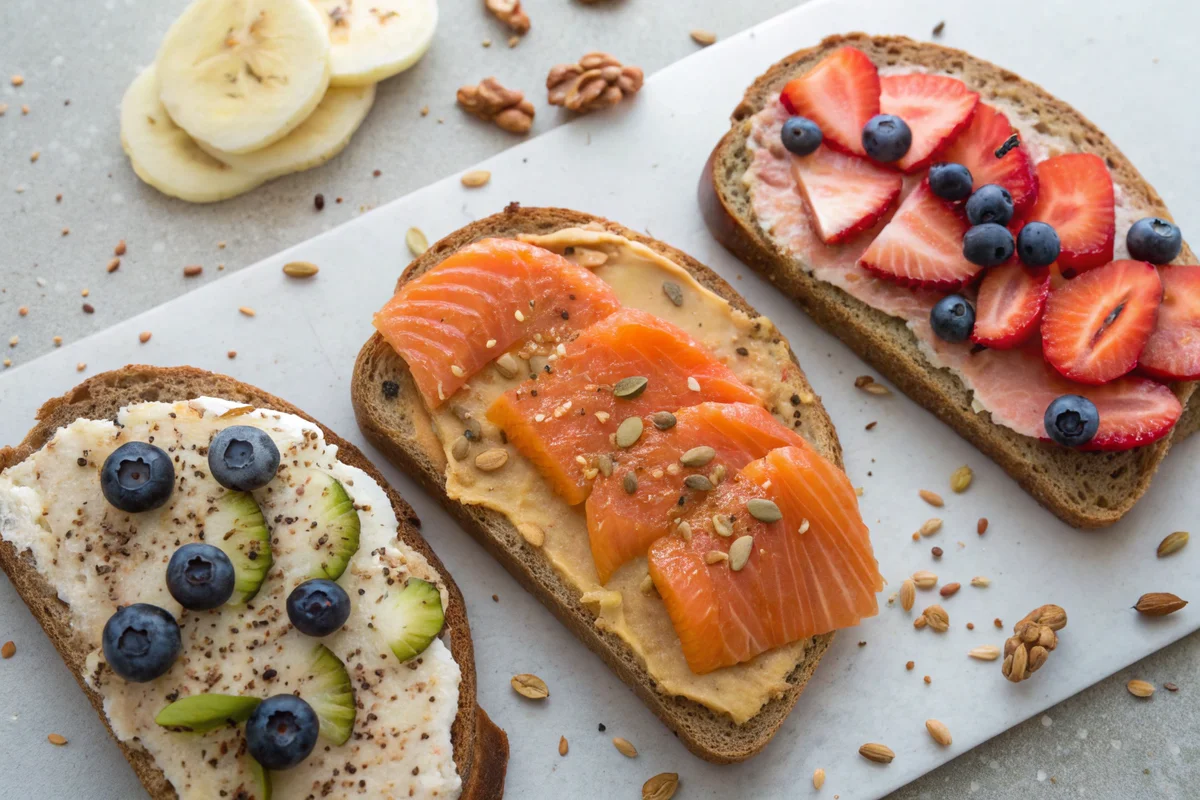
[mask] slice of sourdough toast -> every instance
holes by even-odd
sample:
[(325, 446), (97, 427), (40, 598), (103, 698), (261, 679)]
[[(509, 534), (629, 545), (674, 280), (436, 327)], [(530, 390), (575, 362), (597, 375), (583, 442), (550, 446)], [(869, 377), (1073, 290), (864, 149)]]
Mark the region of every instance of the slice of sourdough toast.
[[(718, 763), (732, 763), (758, 754), (783, 723), (834, 635), (815, 636), (787, 679), (788, 690), (765, 705), (757, 715), (741, 725), (693, 700), (661, 694), (645, 664), (622, 639), (594, 624), (595, 614), (583, 603), (576, 588), (559, 575), (538, 550), (530, 546), (503, 514), (482, 507), (465, 505), (450, 499), (446, 494), (444, 453), (407, 366), (377, 332), (361, 349), (352, 377), (352, 398), (359, 425), (369, 441), (434, 495), (462, 525), (567, 627), (607, 663), (697, 756)], [(487, 237), (513, 237), (523, 234), (546, 234), (565, 228), (592, 225), (646, 245), (687, 270), (698, 282), (752, 317), (757, 313), (719, 276), (683, 252), (610, 221), (576, 211), (552, 208), (521, 208), (513, 203), (503, 212), (468, 225), (436, 243), (405, 270), (397, 286), (420, 275), (466, 244)], [(799, 432), (823, 455), (841, 466), (841, 448), (831, 420), (799, 369), (792, 390), (803, 397), (814, 396), (813, 403), (787, 409), (788, 416), (798, 412)], [(399, 396), (387, 397), (380, 387), (389, 380), (400, 386)]]
[[(423, 556), (444, 581), (449, 597), (445, 620), (451, 653), (461, 669), (458, 711), (451, 729), (455, 763), (462, 780), (463, 800), (491, 800), (502, 797), (508, 757), (508, 737), (476, 703), (476, 675), (472, 642), (463, 598), (456, 584), (415, 526), (420, 522), (412, 508), (389, 485), (359, 450), (290, 404), (259, 389), (229, 377), (190, 367), (167, 368), (132, 365), (90, 378), (62, 396), (47, 401), (37, 412), (37, 424), (18, 446), (0, 448), (0, 471), (20, 462), (45, 445), (57, 430), (79, 418), (114, 419), (122, 406), (147, 401), (174, 401), (209, 396), (292, 414), (319, 425), (328, 443), (338, 446), (338, 460), (364, 471), (386, 491), (399, 524), (398, 537)], [(72, 632), (69, 607), (59, 599), (55, 588), (40, 575), (29, 552), (22, 553), (0, 536), (0, 565), (45, 631), (111, 734), (101, 695), (88, 687), (83, 680), (84, 661), (90, 649)], [(153, 800), (167, 800), (179, 796), (152, 756), (133, 740), (116, 742)]]
[[(1117, 522), (1143, 495), (1172, 442), (1189, 434), (1200, 424), (1196, 412), (1186, 411), (1172, 435), (1150, 445), (1121, 452), (1081, 452), (1024, 436), (992, 422), (989, 414), (973, 411), (971, 393), (951, 371), (931, 367), (904, 321), (872, 308), (838, 288), (816, 279), (760, 226), (752, 209), (749, 190), (742, 179), (750, 165), (751, 118), (779, 95), (784, 85), (842, 45), (860, 49), (879, 67), (903, 67), (951, 74), (961, 79), (984, 100), (1000, 99), (1038, 120), (1036, 131), (1067, 141), (1072, 148), (1104, 157), (1114, 181), (1147, 213), (1171, 218), (1161, 198), (1109, 139), (1077, 110), (1019, 76), (964, 52), (900, 37), (878, 37), (854, 33), (825, 39), (820, 45), (794, 53), (775, 64), (749, 87), (731, 117), (732, 126), (713, 151), (700, 179), (699, 200), (706, 221), (715, 238), (737, 257), (772, 281), (824, 328), (835, 335), (912, 398), (1001, 465), (1017, 482), (1057, 516), (1076, 527), (1098, 527)], [(1182, 382), (1172, 387), (1185, 406), (1195, 384)], [(1186, 243), (1176, 263), (1196, 263)]]

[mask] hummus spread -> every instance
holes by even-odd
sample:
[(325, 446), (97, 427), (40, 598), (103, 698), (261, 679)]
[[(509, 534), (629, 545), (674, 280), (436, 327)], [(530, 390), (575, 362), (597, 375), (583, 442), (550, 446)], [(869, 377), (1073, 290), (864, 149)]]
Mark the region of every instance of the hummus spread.
[[(182, 798), (259, 797), (240, 726), (198, 734), (167, 731), (153, 721), (158, 712), (176, 698), (205, 692), (265, 697), (291, 691), (304, 698), (309, 664), (319, 641), (342, 660), (354, 686), (357, 711), (351, 738), (339, 747), (321, 739), (312, 754), (295, 768), (270, 774), (275, 797), (457, 798), (462, 785), (454, 764), (450, 730), (456, 716), (461, 673), (446, 644), (437, 638), (419, 658), (400, 664), (372, 623), (386, 595), (411, 575), (441, 583), (424, 558), (397, 538), (398, 523), (386, 494), (368, 474), (337, 459), (337, 446), (326, 443), (320, 429), (296, 416), (263, 409), (222, 418), (235, 404), (212, 397), (173, 403), (142, 403), (122, 409), (114, 421), (80, 419), (59, 430), (42, 449), (0, 474), (0, 535), (22, 551), (32, 551), (38, 570), (69, 606), (73, 628), (91, 648), (84, 680), (104, 698), (104, 709), (116, 737), (148, 752)], [(206, 448), (214, 432), (234, 423), (265, 429), (281, 451), (281, 466), (276, 478), (253, 494), (271, 531), (275, 562), (258, 594), (244, 607), (226, 605), (212, 611), (186, 612), (166, 590), (166, 563), (178, 545), (199, 539), (212, 498), (223, 491), (208, 473)], [(292, 483), (306, 470), (323, 470), (339, 481), (354, 501), (360, 520), (360, 546), (338, 582), (352, 598), (352, 614), (342, 630), (318, 640), (292, 629), (284, 606), (289, 591), (305, 579), (304, 537), (292, 529), (308, 510)], [(173, 613), (181, 628), (184, 649), (168, 673), (149, 683), (126, 682), (106, 667), (101, 649), (102, 628), (118, 605), (147, 602)], [(99, 469), (117, 446), (131, 440), (152, 442), (175, 459), (176, 486), (167, 505), (133, 516), (107, 505), (100, 491)]]
[[(662, 693), (692, 699), (741, 723), (756, 715), (763, 705), (789, 688), (786, 678), (803, 658), (807, 642), (799, 642), (761, 654), (748, 662), (699, 676), (690, 670), (664, 605), (657, 594), (640, 589), (648, 573), (647, 558), (640, 557), (622, 566), (604, 586), (599, 583), (590, 548), (583, 505), (570, 506), (552, 491), (531, 463), (509, 446), (509, 462), (501, 469), (487, 473), (474, 467), (474, 456), (500, 441), (500, 430), (486, 421), (486, 410), (498, 396), (556, 357), (551, 353), (530, 358), (530, 368), (508, 380), (491, 367), (479, 373), (448, 402), (430, 415), (445, 454), (447, 494), (453, 499), (502, 512), (532, 542), (542, 541), (541, 550), (557, 572), (581, 593), (584, 601), (596, 610), (596, 625), (619, 636), (642, 658)], [(732, 369), (786, 425), (801, 426), (800, 421), (789, 416), (793, 412), (791, 384), (787, 380), (797, 372), (786, 343), (766, 317), (751, 318), (697, 282), (686, 270), (649, 247), (601, 229), (571, 228), (541, 236), (525, 235), (520, 239), (555, 252), (589, 268), (614, 289), (621, 303), (653, 314), (684, 329)], [(484, 444), (474, 444), (468, 456), (456, 461), (450, 449), (462, 432), (466, 415), (482, 423)], [(677, 306), (664, 294), (663, 281), (672, 281), (682, 289), (683, 303)], [(799, 399), (811, 404), (812, 396)]]

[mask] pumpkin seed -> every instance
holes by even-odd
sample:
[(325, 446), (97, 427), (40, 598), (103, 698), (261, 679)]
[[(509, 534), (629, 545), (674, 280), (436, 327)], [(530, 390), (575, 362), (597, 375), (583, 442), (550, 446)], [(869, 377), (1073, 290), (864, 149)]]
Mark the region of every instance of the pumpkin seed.
[(428, 242), (424, 233), (418, 228), (414, 227), (410, 227), (406, 233), (405, 241), (411, 253), (415, 256), (419, 256), (428, 250)]
[(651, 422), (659, 431), (664, 431), (674, 427), (677, 423), (677, 419), (672, 413), (665, 411), (660, 411), (650, 415)]
[(613, 386), (613, 395), (618, 398), (631, 400), (641, 395), (644, 391), (648, 384), (648, 379), (642, 376), (632, 376), (621, 379)]
[(747, 509), (751, 516), (757, 520), (766, 523), (772, 523), (778, 521), (782, 518), (782, 514), (778, 506), (772, 501), (761, 498), (755, 498), (747, 502)]
[(513, 676), (510, 683), (514, 690), (519, 694), (527, 698), (537, 700), (543, 699), (549, 696), (549, 691), (545, 682), (536, 675), (524, 673)]
[(716, 454), (714, 448), (707, 446), (698, 446), (687, 451), (678, 459), (684, 467), (695, 468), (703, 467), (712, 461)]
[(477, 456), (475, 460), (475, 466), (479, 469), (486, 472), (494, 471), (502, 467), (507, 463), (509, 456), (507, 450), (500, 448), (495, 448), (484, 451)]
[(721, 536), (727, 538), (731, 536), (733, 531), (732, 525), (729, 519), (722, 515), (713, 515), (712, 520), (714, 531)]
[(495, 366), (497, 370), (503, 377), (511, 379), (517, 375), (519, 369), (519, 365), (516, 358), (510, 353), (505, 353), (495, 360)]
[(660, 773), (647, 780), (642, 786), (642, 800), (672, 800), (678, 789), (679, 783), (679, 777), (677, 773)]
[(459, 436), (454, 442), (451, 449), (452, 456), (457, 461), (461, 461), (468, 456), (470, 444), (468, 440), (465, 436)]
[(1161, 558), (1172, 554), (1183, 548), (1189, 542), (1189, 533), (1185, 531), (1176, 531), (1164, 538), (1157, 548), (1157, 556)]
[(623, 755), (629, 758), (635, 758), (638, 754), (636, 748), (626, 739), (619, 737), (614, 737), (612, 741), (615, 748)]
[(612, 458), (607, 455), (600, 455), (597, 460), (597, 465), (600, 472), (602, 474), (606, 477), (612, 476), (613, 466)]
[(630, 447), (640, 439), (644, 428), (642, 419), (636, 416), (625, 418), (619, 426), (616, 433), (616, 443), (618, 447), (625, 448)]
[(706, 476), (698, 474), (694, 474), (686, 477), (684, 483), (686, 487), (694, 490), (706, 492), (712, 491), (714, 487), (711, 481)]
[(301, 278), (306, 278), (311, 277), (317, 274), (319, 269), (316, 265), (309, 262), (298, 261), (285, 264), (282, 271), (290, 277)]
[(633, 494), (637, 491), (638, 485), (638, 481), (635, 473), (631, 470), (626, 472), (623, 478), (623, 487), (627, 494)]
[(729, 550), (730, 568), (735, 571), (740, 571), (746, 564), (751, 554), (753, 546), (753, 537), (748, 535), (743, 535), (734, 541)]
[(677, 283), (670, 281), (664, 281), (662, 285), (662, 289), (664, 293), (673, 304), (678, 307), (682, 306), (683, 302), (683, 294), (681, 288)]

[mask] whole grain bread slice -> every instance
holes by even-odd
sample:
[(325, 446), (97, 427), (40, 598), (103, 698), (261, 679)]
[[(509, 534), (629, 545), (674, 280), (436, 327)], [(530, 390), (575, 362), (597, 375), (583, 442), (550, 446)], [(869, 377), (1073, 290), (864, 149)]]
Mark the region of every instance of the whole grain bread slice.
[[(694, 701), (661, 693), (643, 662), (621, 638), (594, 625), (595, 615), (581, 602), (579, 592), (562, 578), (536, 549), (529, 546), (505, 516), (489, 509), (465, 505), (450, 499), (445, 492), (445, 456), (405, 363), (377, 333), (361, 349), (352, 377), (352, 400), (362, 432), (386, 457), (424, 486), (529, 591), (614, 670), (694, 754), (715, 763), (743, 761), (761, 751), (783, 723), (832, 639), (833, 633), (815, 637), (787, 679), (788, 691), (765, 705), (755, 717), (742, 725)], [(687, 270), (697, 281), (729, 302), (733, 307), (754, 316), (758, 314), (717, 274), (681, 251), (608, 220), (572, 210), (553, 208), (521, 208), (514, 202), (502, 213), (482, 219), (448, 235), (411, 263), (399, 280), (398, 286), (432, 268), (461, 247), (482, 238), (551, 233), (562, 228), (595, 225), (648, 246)], [(814, 396), (812, 404), (786, 408), (786, 414), (804, 437), (826, 457), (841, 465), (841, 448), (832, 422), (801, 371), (792, 390), (803, 397)], [(400, 386), (399, 396), (390, 397), (381, 389), (389, 381)]]
[[(289, 403), (236, 379), (190, 367), (168, 368), (134, 365), (97, 375), (42, 405), (37, 414), (37, 423), (19, 445), (0, 448), (0, 471), (18, 463), (42, 447), (58, 429), (80, 418), (114, 419), (121, 407), (137, 402), (186, 400), (201, 396), (210, 396), (296, 415), (321, 427), (327, 442), (338, 446), (338, 460), (367, 472), (387, 493), (399, 523), (398, 537), (421, 554), (444, 580), (450, 599), (445, 614), (451, 652), (462, 671), (458, 711), (451, 730), (455, 763), (463, 783), (462, 800), (497, 800), (502, 797), (508, 757), (508, 737), (476, 703), (476, 672), (470, 631), (461, 591), (418, 530), (419, 520), (407, 502), (397, 494), (358, 449)], [(107, 728), (113, 733), (103, 710), (103, 698), (83, 682), (84, 660), (91, 648), (72, 632), (69, 606), (58, 598), (56, 589), (41, 576), (29, 551), (21, 552), (3, 538), (0, 530), (0, 566), (53, 643)], [(114, 739), (153, 800), (170, 800), (178, 795), (152, 756), (135, 742)]]
[[(816, 280), (761, 228), (752, 209), (749, 192), (742, 179), (751, 162), (746, 144), (751, 130), (750, 118), (778, 96), (787, 81), (809, 69), (832, 50), (846, 45), (861, 49), (879, 67), (907, 66), (957, 75), (985, 101), (999, 97), (1037, 119), (1037, 131), (1065, 139), (1080, 151), (1095, 153), (1105, 159), (1114, 179), (1137, 203), (1159, 216), (1171, 218), (1161, 198), (1116, 146), (1092, 123), (1072, 107), (1037, 86), (1004, 69), (958, 50), (904, 38), (853, 33), (826, 38), (820, 45), (796, 52), (776, 63), (749, 87), (731, 117), (732, 125), (712, 153), (701, 177), (699, 191), (701, 208), (712, 234), (739, 259), (771, 280), (814, 319), (910, 396), (999, 464), (1042, 504), (1073, 527), (1098, 527), (1117, 522), (1144, 493), (1173, 440), (1189, 434), (1200, 424), (1195, 412), (1185, 414), (1171, 436), (1147, 446), (1116, 453), (1084, 453), (1027, 437), (991, 422), (990, 415), (973, 411), (970, 392), (951, 371), (932, 367), (919, 350), (917, 340), (902, 321), (870, 307), (836, 287)], [(1195, 384), (1181, 383), (1172, 387), (1185, 406)], [(1196, 263), (1186, 243), (1176, 263)]]

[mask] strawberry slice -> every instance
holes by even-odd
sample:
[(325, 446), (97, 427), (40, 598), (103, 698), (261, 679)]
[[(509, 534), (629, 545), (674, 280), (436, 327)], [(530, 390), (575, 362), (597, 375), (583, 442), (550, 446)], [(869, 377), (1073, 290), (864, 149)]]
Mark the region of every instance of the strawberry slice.
[(1054, 227), (1060, 239), (1061, 249), (1057, 264), (1068, 276), (1107, 264), (1113, 259), (1115, 226), (1113, 182), (1103, 159), (1093, 154), (1074, 153), (1052, 157), (1038, 164), (1036, 169), (1039, 189), (1038, 199), (1026, 217), (1026, 221), (1042, 221)]
[(1120, 451), (1149, 444), (1162, 438), (1170, 432), (1182, 413), (1182, 406), (1178, 398), (1168, 387), (1151, 380), (1131, 376), (1120, 378), (1103, 386), (1089, 387), (1082, 393), (1096, 405), (1101, 423), (1095, 437), (1080, 449), (1085, 450)]
[(906, 197), (893, 217), (883, 228), (860, 259), (861, 266), (887, 279), (903, 285), (947, 290), (957, 288), (974, 279), (983, 268), (964, 259), (962, 252), (962, 238), (969, 226), (961, 211), (934, 195), (925, 180)]
[(1011, 262), (987, 271), (980, 286), (976, 306), (976, 319), (971, 338), (975, 343), (998, 349), (1008, 349), (1023, 344), (1038, 327), (1050, 292), (1050, 270), (1030, 271), (1019, 263)]
[(1048, 299), (1041, 328), (1044, 354), (1048, 362), (1065, 378), (1084, 384), (1104, 384), (1127, 373), (1135, 367), (1154, 328), (1163, 289), (1155, 268), (1146, 262), (1121, 260), (1090, 271), (1053, 289)]
[(791, 156), (792, 169), (815, 220), (818, 234), (826, 244), (837, 244), (872, 226), (894, 205), (902, 190), (903, 178), (897, 173), (868, 160), (842, 154), (823, 146), (808, 156)]
[(995, 152), (1014, 131), (1006, 116), (987, 104), (979, 102), (967, 128), (945, 148), (937, 160), (962, 164), (967, 167), (973, 177), (973, 188), (977, 189), (986, 184), (999, 184), (1009, 191), (1014, 201), (1014, 214), (1019, 217), (1036, 202), (1039, 193), (1038, 178), (1031, 160), (1024, 146), (1015, 147), (1001, 158), (995, 158)]
[(1168, 265), (1157, 268), (1163, 287), (1163, 296), (1156, 325), (1139, 360), (1140, 370), (1153, 377), (1166, 380), (1200, 380), (1200, 266), (1188, 265)]
[(781, 100), (790, 113), (804, 116), (816, 122), (822, 131), (825, 144), (839, 151), (865, 157), (861, 137), (864, 124), (880, 112), (880, 81), (876, 67), (862, 51), (851, 47), (843, 47), (830, 54), (805, 74), (790, 81), (782, 90)]
[(907, 153), (895, 163), (903, 172), (910, 174), (928, 167), (946, 146), (969, 125), (979, 101), (979, 95), (969, 90), (962, 81), (948, 76), (919, 73), (881, 77), (880, 113), (897, 115), (907, 123), (912, 133), (912, 143)]

